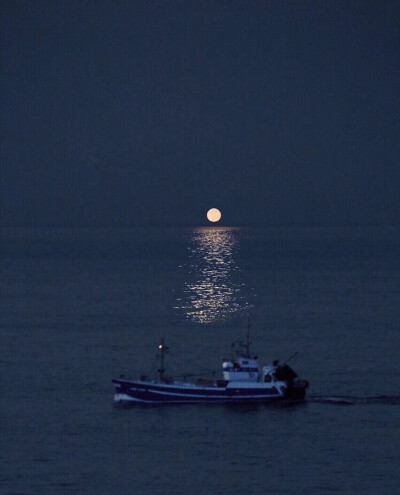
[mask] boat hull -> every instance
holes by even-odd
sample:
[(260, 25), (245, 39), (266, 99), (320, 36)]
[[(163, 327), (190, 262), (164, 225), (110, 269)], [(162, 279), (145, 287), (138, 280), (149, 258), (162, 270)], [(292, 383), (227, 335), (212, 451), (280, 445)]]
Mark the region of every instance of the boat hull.
[(172, 383), (137, 381), (121, 380), (113, 380), (115, 391), (114, 402), (119, 403), (165, 404), (214, 403), (261, 403), (287, 399), (302, 399), (305, 395), (305, 390), (299, 388), (293, 393), (285, 382), (276, 382), (272, 384), (266, 384), (258, 382), (250, 383), (230, 382), (223, 386), (199, 386), (194, 384), (180, 383)]

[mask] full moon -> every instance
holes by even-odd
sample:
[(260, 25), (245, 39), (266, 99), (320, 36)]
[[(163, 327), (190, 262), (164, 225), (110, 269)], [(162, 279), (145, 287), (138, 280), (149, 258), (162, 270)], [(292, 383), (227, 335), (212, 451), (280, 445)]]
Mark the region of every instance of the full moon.
[(211, 222), (217, 222), (220, 220), (221, 216), (221, 211), (216, 208), (211, 208), (207, 213), (207, 219)]

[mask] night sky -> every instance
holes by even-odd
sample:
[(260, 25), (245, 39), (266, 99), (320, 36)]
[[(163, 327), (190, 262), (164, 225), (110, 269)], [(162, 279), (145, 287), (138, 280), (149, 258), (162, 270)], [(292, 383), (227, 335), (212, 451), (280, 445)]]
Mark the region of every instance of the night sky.
[(207, 209), (216, 206), (222, 210), (224, 225), (343, 225), (398, 224), (400, 216), (400, 2), (392, 0), (256, 0), (159, 1), (111, 0), (1, 0), (1, 217), (3, 226), (180, 226), (205, 224)]

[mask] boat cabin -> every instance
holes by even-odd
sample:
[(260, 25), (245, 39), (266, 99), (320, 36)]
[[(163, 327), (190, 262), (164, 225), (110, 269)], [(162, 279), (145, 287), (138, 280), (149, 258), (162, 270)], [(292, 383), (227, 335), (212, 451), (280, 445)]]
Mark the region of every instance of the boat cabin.
[(257, 357), (250, 358), (243, 356), (233, 360), (224, 360), (222, 365), (224, 381), (241, 381), (260, 382), (293, 381), (298, 375), (286, 364), (280, 364), (276, 360), (273, 364), (264, 366), (260, 372), (258, 361)]
[(222, 366), (223, 370), (223, 374), (224, 380), (231, 381), (259, 381), (259, 369), (258, 360), (256, 357), (252, 358), (246, 357), (239, 357), (233, 361), (228, 360), (224, 360)]

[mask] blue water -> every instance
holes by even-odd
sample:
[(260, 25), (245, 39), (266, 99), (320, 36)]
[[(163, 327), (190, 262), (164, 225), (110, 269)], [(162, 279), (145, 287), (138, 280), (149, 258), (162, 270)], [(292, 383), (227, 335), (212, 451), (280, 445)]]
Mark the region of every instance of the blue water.
[[(1, 495), (30, 494), (243, 494), (400, 493), (400, 233), (398, 228), (370, 228), (180, 229), (54, 229), (50, 230), (8, 229), (2, 231), (1, 294), (1, 410), (0, 465)], [(250, 317), (253, 352), (258, 354), (262, 363), (285, 358), (298, 351), (290, 365), (311, 384), (306, 402), (292, 406), (229, 407), (225, 406), (184, 406), (120, 409), (114, 407), (111, 379), (122, 374), (135, 377), (154, 368), (158, 340), (164, 336), (171, 350), (166, 362), (169, 374), (218, 371), (234, 340), (244, 338)]]

